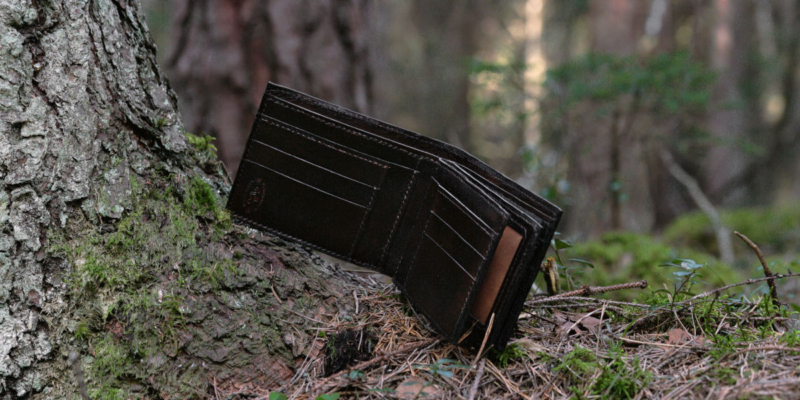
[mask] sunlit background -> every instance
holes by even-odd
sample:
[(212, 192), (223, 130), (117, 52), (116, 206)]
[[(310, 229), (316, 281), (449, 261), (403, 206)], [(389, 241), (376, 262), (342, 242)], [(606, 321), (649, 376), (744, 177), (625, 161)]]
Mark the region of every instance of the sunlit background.
[[(609, 284), (647, 278), (655, 287), (672, 282), (669, 271), (656, 266), (675, 258), (689, 258), (708, 265), (702, 284), (732, 283), (743, 277), (763, 275), (754, 253), (731, 232), (740, 230), (762, 248), (775, 273), (797, 264), (800, 251), (800, 68), (800, 2), (793, 0), (450, 0), (369, 1), (144, 0), (150, 29), (157, 43), (159, 60), (176, 91), (187, 131), (215, 136), (220, 157), (234, 176), (259, 100), (270, 80), (461, 147), (565, 209), (560, 236), (575, 246), (562, 250), (567, 258), (586, 260), (596, 267), (568, 261), (561, 267), (567, 283)], [(781, 289), (786, 301), (797, 289), (787, 282)]]

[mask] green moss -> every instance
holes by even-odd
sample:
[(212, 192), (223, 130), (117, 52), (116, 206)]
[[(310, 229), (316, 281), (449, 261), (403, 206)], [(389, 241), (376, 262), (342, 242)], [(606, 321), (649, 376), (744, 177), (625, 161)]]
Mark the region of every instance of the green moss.
[(496, 365), (501, 368), (507, 367), (510, 361), (515, 360), (522, 360), (527, 354), (522, 346), (518, 344), (510, 344), (505, 348), (503, 352), (494, 351), (494, 357), (496, 360)]
[(645, 370), (641, 367), (638, 356), (629, 361), (630, 365), (624, 361), (620, 351), (610, 363), (604, 366), (602, 372), (592, 387), (592, 391), (601, 398), (624, 399), (634, 398), (653, 378), (652, 373)]
[(185, 135), (190, 144), (195, 150), (193, 156), (199, 163), (201, 165), (221, 168), (222, 164), (218, 162), (217, 153), (217, 147), (211, 142), (216, 138), (203, 134), (199, 135), (199, 136), (186, 132)]
[[(583, 267), (583, 276), (574, 277), (579, 283), (600, 286), (626, 283), (644, 279), (648, 281), (650, 289), (663, 289), (664, 284), (671, 288), (674, 278), (670, 270), (658, 266), (677, 258), (690, 258), (706, 265), (703, 269), (703, 284), (695, 289), (704, 290), (710, 287), (718, 287), (743, 279), (737, 271), (712, 257), (694, 250), (676, 249), (648, 235), (627, 232), (623, 233), (613, 232), (602, 236), (597, 240), (574, 244), (572, 248), (563, 250), (562, 258), (566, 264), (569, 258), (575, 258), (591, 262), (595, 268)], [(625, 300), (643, 299), (641, 291), (629, 290), (608, 293), (608, 297)]]
[[(146, 382), (158, 366), (146, 363), (147, 358), (165, 352), (175, 354), (181, 345), (180, 334), (186, 327), (185, 300), (181, 293), (192, 288), (206, 288), (201, 291), (220, 289), (227, 277), (238, 275), (236, 263), (205, 248), (208, 244), (226, 234), (231, 227), (229, 215), (222, 208), (221, 201), (208, 184), (199, 178), (193, 178), (182, 192), (178, 181), (165, 181), (162, 187), (169, 189), (143, 192), (133, 180), (131, 189), (136, 190), (132, 207), (111, 229), (76, 221), (66, 231), (52, 232), (49, 252), (70, 261), (74, 268), (66, 279), (69, 289), (69, 300), (75, 307), (75, 319), (80, 320), (73, 333), (74, 339), (87, 345), (94, 358), (90, 368), (92, 397), (98, 399), (131, 398), (126, 389), (134, 381)], [(173, 389), (185, 395), (199, 393), (206, 383), (200, 375), (182, 374), (174, 377)], [(173, 279), (179, 275), (186, 279)]]
[(561, 372), (566, 373), (576, 380), (584, 379), (600, 366), (594, 351), (584, 348), (580, 346), (576, 346), (573, 351), (565, 355), (559, 365), (554, 368), (553, 371), (559, 373)]
[(785, 333), (780, 337), (779, 342), (784, 345), (790, 347), (800, 347), (800, 331), (796, 330), (792, 330)]
[[(768, 249), (773, 252), (800, 252), (800, 228), (797, 223), (800, 218), (800, 205), (778, 208), (746, 208), (722, 211), (721, 215), (722, 221), (727, 228), (741, 232), (747, 236), (764, 250)], [(677, 246), (690, 247), (703, 252), (714, 254), (718, 252), (715, 235), (708, 218), (704, 213), (697, 212), (684, 215), (678, 218), (668, 227), (664, 231), (663, 236), (666, 241)]]

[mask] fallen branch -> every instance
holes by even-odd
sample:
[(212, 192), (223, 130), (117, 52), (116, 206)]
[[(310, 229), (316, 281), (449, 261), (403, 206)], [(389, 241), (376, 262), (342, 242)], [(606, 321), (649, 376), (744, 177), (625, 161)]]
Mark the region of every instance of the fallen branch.
[(769, 281), (777, 279), (800, 276), (800, 273), (790, 273), (784, 274), (777, 274), (769, 276), (769, 277), (753, 279), (752, 278), (745, 281), (734, 284), (729, 285), (699, 294), (691, 298), (678, 303), (674, 303), (673, 306), (690, 304), (691, 303), (698, 299), (704, 298), (737, 286), (749, 285), (765, 281)]
[(627, 289), (640, 288), (642, 289), (647, 288), (648, 284), (646, 280), (641, 280), (643, 281), (607, 286), (593, 287), (586, 285), (577, 290), (571, 291), (548, 297), (544, 299), (528, 302), (527, 305), (556, 301), (577, 296), (585, 296), (595, 294), (599, 294), (614, 291)]
[[(762, 253), (756, 244), (753, 242), (746, 236), (742, 234), (737, 231), (734, 231), (734, 234), (741, 238), (744, 241), (753, 249), (757, 256), (763, 268), (764, 273), (767, 278), (773, 276), (768, 266)], [(774, 280), (769, 280), (768, 284), (770, 288), (770, 293), (773, 300), (773, 304), (778, 305), (780, 304), (778, 299), (777, 290), (775, 285)]]
[[(575, 301), (590, 302), (602, 304), (626, 306), (641, 308), (651, 308), (650, 305), (628, 302), (609, 300), (589, 297), (571, 296), (569, 297), (559, 297), (553, 298), (549, 297), (544, 299), (530, 301), (525, 304), (527, 306), (531, 306), (540, 303), (544, 303), (560, 301)], [(575, 304), (575, 306), (585, 306), (585, 304)]]

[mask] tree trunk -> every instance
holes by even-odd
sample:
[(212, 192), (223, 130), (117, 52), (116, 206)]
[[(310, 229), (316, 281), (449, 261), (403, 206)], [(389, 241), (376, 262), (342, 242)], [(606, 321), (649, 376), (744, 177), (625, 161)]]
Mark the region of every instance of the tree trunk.
[(421, 125), (418, 131), (424, 134), (450, 143), (468, 151), (473, 150), (470, 135), (469, 72), (468, 63), (475, 54), (478, 48), (479, 31), (480, 21), (488, 10), (484, 0), (446, 0), (442, 1), (414, 0), (411, 5), (411, 19), (419, 33), (421, 42), (420, 67), (419, 85), (413, 86), (412, 98), (416, 98), (415, 111)]
[(752, 52), (755, 28), (753, 24), (753, 6), (748, 2), (725, 0), (714, 0), (714, 8), (716, 19), (713, 31), (713, 45), (710, 60), (711, 66), (721, 73), (712, 94), (712, 104), (714, 111), (710, 113), (708, 123), (710, 132), (713, 138), (724, 145), (711, 147), (704, 160), (700, 173), (703, 178), (704, 189), (715, 202), (724, 206), (740, 205), (746, 202), (748, 196), (744, 185), (736, 184), (738, 179), (745, 171), (752, 159), (741, 147), (740, 143), (747, 135), (751, 127), (749, 121), (758, 119), (758, 115), (748, 115), (745, 105), (747, 93), (742, 92), (743, 83), (751, 76), (756, 75), (747, 59)]
[(174, 41), (165, 70), (173, 84), (180, 99), (180, 110), (185, 120), (187, 131), (216, 137), (221, 158), (231, 175), (235, 175), (250, 128), (266, 84), (270, 80), (364, 113), (369, 113), (373, 101), (370, 22), (372, 3), (364, 0), (350, 2), (281, 0), (277, 1), (235, 0), (170, 0), (175, 10)]
[[(291, 379), (299, 362), (322, 347), (315, 330), (303, 328), (352, 308), (349, 279), (323, 268), (320, 259), (293, 245), (233, 226), (222, 206), (228, 185), (208, 143), (201, 138), (184, 135), (175, 95), (155, 61), (155, 49), (136, 0), (0, 0), (0, 281), (0, 400), (23, 398), (40, 391), (45, 398), (68, 398), (85, 382), (93, 396), (205, 397), (212, 381), (218, 388), (242, 383), (268, 389)], [(236, 75), (240, 86), (250, 83), (257, 92), (269, 76)], [(350, 74), (356, 81), (362, 72), (339, 71), (330, 80)], [(357, 104), (368, 104), (357, 92), (348, 92)], [(309, 81), (310, 87), (325, 88), (327, 81)], [(249, 90), (237, 95), (245, 101), (254, 101)], [(335, 25), (332, 34), (348, 27)], [(78, 356), (70, 366), (70, 353)]]

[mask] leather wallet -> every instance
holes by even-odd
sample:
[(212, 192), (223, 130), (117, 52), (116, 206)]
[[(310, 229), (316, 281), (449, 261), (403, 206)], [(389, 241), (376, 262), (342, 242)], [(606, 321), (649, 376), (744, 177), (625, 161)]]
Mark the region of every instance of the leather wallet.
[(338, 258), (390, 276), (417, 312), (425, 316), (431, 327), (451, 341), (466, 347), (479, 347), (486, 336), (486, 344), (502, 350), (515, 329), (518, 318), (560, 218), (561, 210), (460, 149), (345, 109), (270, 82), (262, 100), (227, 205), (237, 222), (301, 243)]

